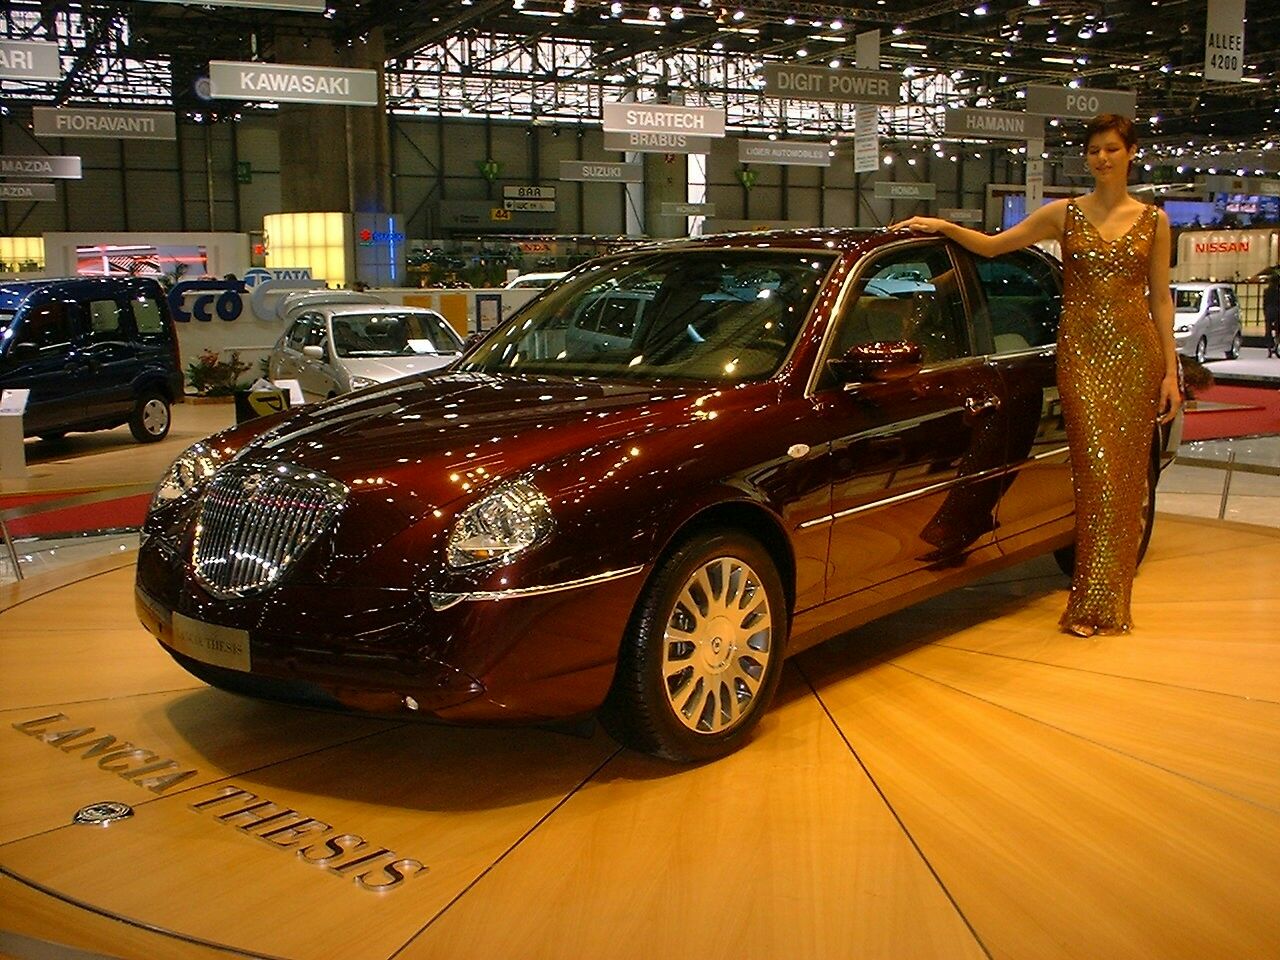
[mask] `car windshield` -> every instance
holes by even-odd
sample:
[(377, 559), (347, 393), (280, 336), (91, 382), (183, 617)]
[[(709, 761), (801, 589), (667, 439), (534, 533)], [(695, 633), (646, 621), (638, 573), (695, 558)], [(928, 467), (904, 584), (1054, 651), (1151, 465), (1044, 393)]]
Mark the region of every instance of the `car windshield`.
[(357, 314), (344, 314), (332, 317), (332, 342), (338, 357), (382, 357), (450, 354), (460, 352), (462, 343), (441, 315), (433, 312), (373, 312)]
[(835, 258), (834, 254), (751, 250), (685, 250), (614, 257), (588, 267), (536, 299), (488, 337), (461, 366), (461, 370), (649, 380), (670, 379), (710, 382), (735, 382), (768, 378), (782, 365)]
[(1203, 291), (1191, 289), (1180, 289), (1174, 288), (1172, 292), (1176, 312), (1199, 312), (1203, 296)]

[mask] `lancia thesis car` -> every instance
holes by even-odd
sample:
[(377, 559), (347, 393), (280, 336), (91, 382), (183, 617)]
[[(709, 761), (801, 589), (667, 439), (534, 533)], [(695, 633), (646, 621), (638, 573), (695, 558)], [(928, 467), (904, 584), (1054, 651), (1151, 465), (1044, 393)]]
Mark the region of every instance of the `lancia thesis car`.
[[(805, 231), (706, 238), (637, 249), (583, 265), (515, 314), (451, 366), (231, 429), (189, 448), (160, 482), (143, 533), (135, 595), (140, 618), (180, 665), (214, 685), (251, 695), (455, 723), (545, 723), (597, 715), (621, 743), (679, 761), (713, 758), (741, 745), (770, 702), (786, 656), (910, 603), (1035, 554), (1055, 550), (1068, 563), (1073, 533), (1071, 477), (1054, 371), (1061, 270), (1036, 250), (981, 261), (938, 237), (870, 231)], [(585, 309), (604, 298), (627, 302), (594, 337), (574, 335)], [(1175, 438), (1153, 432), (1150, 485)]]

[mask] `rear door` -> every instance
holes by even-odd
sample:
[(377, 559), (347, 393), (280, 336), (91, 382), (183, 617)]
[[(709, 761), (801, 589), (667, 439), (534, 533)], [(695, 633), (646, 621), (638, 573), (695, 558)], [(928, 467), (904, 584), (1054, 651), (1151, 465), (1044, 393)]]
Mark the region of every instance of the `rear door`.
[(83, 390), (86, 420), (124, 419), (130, 414), (134, 402), (133, 385), (142, 368), (142, 362), (132, 342), (132, 336), (126, 321), (128, 310), (127, 298), (123, 293), (103, 292), (82, 304), (83, 330), (80, 346), (80, 355), (86, 368)]
[(1061, 309), (1061, 282), (1058, 267), (1037, 251), (1020, 250), (994, 258), (973, 258), (976, 288), (975, 334), (990, 363), (1005, 384), (1008, 471), (1001, 481), (996, 534), (1002, 550), (1010, 553), (1072, 529), (1073, 496), (1065, 427), (1056, 379), (1056, 338)]

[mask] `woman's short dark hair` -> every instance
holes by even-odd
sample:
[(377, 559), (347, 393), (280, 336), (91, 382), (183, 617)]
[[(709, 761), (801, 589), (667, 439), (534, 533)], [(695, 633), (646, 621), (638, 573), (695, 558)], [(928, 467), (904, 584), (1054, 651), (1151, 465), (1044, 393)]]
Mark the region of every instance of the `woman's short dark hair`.
[(1100, 114), (1089, 120), (1086, 126), (1085, 141), (1086, 150), (1089, 143), (1094, 137), (1113, 130), (1128, 148), (1135, 148), (1138, 142), (1135, 125), (1132, 120), (1124, 116), (1115, 114)]

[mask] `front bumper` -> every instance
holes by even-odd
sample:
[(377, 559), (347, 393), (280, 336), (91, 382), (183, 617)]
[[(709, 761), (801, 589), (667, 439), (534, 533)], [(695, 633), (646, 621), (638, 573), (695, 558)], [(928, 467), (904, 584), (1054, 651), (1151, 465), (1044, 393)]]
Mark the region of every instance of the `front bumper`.
[[(442, 609), (409, 590), (284, 582), (252, 598), (221, 600), (211, 597), (196, 582), (188, 565), (155, 538), (140, 549), (136, 593), (138, 618), (185, 669), (212, 684), (250, 695), (383, 715), (428, 717), (449, 722), (534, 722), (582, 716), (599, 707), (612, 681), (620, 642), (643, 581), (640, 567), (608, 580), (590, 579), (565, 589), (458, 598)], [(213, 637), (209, 644), (192, 643), (193, 633)]]

